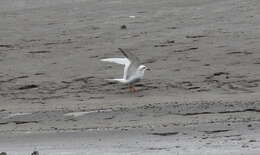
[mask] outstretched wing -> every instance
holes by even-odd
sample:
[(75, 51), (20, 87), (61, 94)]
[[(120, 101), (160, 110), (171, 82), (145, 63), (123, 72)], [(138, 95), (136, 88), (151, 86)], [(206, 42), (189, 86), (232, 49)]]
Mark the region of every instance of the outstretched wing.
[(126, 58), (108, 58), (104, 59), (101, 59), (101, 61), (108, 62), (117, 63), (118, 64), (125, 65), (130, 63), (128, 59)]
[(123, 49), (119, 48), (118, 48), (120, 51), (130, 62), (129, 66), (126, 69), (126, 75), (123, 76), (127, 79), (128, 79), (133, 75), (134, 75), (137, 69), (140, 65), (140, 61), (138, 57), (137, 57), (132, 53), (128, 51), (124, 51)]
[(130, 64), (130, 62), (128, 58), (109, 58), (105, 59), (101, 59), (101, 61), (108, 62), (117, 63), (118, 64), (125, 65), (124, 70), (123, 80), (124, 79), (126, 79), (127, 71), (128, 68)]

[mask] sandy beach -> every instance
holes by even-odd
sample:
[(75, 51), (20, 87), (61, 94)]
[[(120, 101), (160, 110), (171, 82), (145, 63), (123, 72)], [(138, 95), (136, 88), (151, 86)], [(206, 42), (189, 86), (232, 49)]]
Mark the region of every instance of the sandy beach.
[[(99, 154), (110, 155), (158, 155), (259, 155), (260, 149), (260, 30), (260, 2), (256, 0), (246, 1), (238, 0), (128, 0), (6, 0), (0, 2), (0, 152), (6, 152), (11, 155), (27, 155), (36, 150), (42, 155), (87, 155)], [(137, 92), (130, 93), (127, 86), (107, 81), (105, 79), (122, 77), (123, 66), (99, 61), (103, 58), (123, 57), (118, 48), (129, 50), (136, 54), (146, 66), (153, 70), (145, 72), (145, 78), (135, 85)]]

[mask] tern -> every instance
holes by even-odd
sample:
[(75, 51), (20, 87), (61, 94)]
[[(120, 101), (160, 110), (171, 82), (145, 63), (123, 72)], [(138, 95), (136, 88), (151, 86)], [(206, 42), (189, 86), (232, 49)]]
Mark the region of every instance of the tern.
[(111, 58), (101, 59), (101, 61), (108, 62), (124, 65), (124, 71), (123, 78), (113, 79), (106, 79), (110, 81), (119, 82), (124, 84), (128, 84), (128, 85), (130, 92), (135, 92), (136, 90), (134, 87), (134, 83), (139, 82), (142, 78), (143, 80), (145, 70), (152, 70), (141, 63), (139, 58), (132, 53), (128, 51), (126, 51), (120, 48), (118, 48), (121, 53), (126, 57), (124, 58)]

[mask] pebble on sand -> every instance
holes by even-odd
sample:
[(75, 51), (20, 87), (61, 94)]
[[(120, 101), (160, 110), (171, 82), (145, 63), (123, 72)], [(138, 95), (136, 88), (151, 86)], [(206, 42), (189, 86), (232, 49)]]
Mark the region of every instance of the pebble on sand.
[(39, 152), (38, 151), (34, 151), (31, 155), (39, 155)]
[(126, 25), (122, 25), (121, 28), (122, 29), (127, 29), (127, 26)]

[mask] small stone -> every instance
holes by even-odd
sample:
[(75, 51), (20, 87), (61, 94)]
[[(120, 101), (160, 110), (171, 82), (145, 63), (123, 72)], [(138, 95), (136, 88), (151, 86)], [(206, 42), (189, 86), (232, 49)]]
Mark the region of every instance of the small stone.
[(248, 127), (252, 127), (251, 123), (250, 125), (249, 123)]
[(129, 16), (129, 18), (133, 18), (132, 19), (136, 18), (136, 16)]
[(175, 26), (171, 27), (168, 27), (168, 29), (177, 29), (177, 27), (173, 27)]
[(121, 28), (122, 29), (127, 29), (127, 26), (126, 25), (122, 25)]
[(5, 152), (1, 152), (0, 155), (7, 155), (7, 153)]
[(38, 151), (34, 151), (31, 155), (39, 155), (39, 152)]
[(246, 148), (250, 147), (246, 144), (245, 144), (240, 147), (244, 148)]

